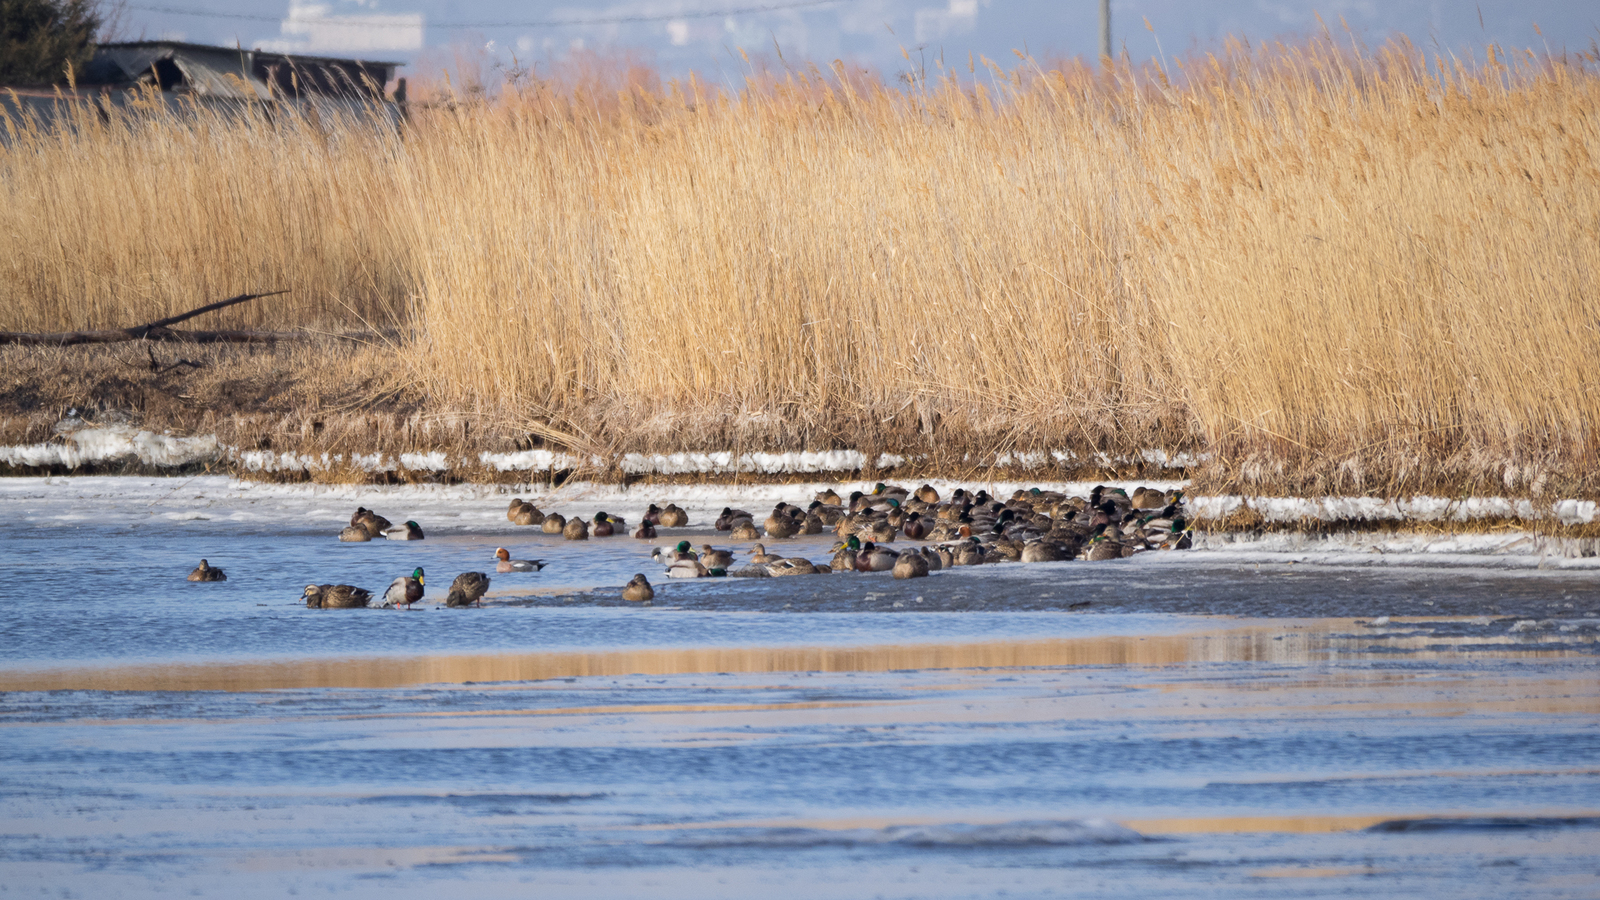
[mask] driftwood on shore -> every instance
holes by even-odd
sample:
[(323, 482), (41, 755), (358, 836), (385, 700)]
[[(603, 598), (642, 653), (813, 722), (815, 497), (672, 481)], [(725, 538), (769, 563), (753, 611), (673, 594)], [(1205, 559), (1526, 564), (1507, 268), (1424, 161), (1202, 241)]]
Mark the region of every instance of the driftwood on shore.
[(0, 344), (64, 346), (86, 344), (102, 344), (141, 340), (193, 343), (235, 343), (250, 344), (309, 339), (310, 335), (294, 333), (242, 331), (237, 330), (175, 331), (168, 327), (199, 315), (251, 300), (290, 293), (285, 290), (264, 293), (240, 295), (203, 306), (174, 316), (126, 329), (81, 331), (54, 333), (0, 332)]

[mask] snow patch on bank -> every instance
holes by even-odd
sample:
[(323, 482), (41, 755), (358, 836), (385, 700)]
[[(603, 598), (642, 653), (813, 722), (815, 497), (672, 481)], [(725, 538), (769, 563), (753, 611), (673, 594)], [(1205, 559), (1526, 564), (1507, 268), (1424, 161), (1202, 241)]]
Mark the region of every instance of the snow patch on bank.
[(216, 461), (224, 453), (214, 435), (179, 437), (120, 426), (79, 428), (52, 442), (0, 447), (0, 463), (15, 467), (74, 468), (119, 461), (133, 461), (164, 468), (173, 468)]
[(1197, 518), (1220, 518), (1242, 509), (1255, 509), (1267, 522), (1336, 521), (1447, 521), (1462, 522), (1485, 519), (1518, 518), (1527, 520), (1553, 518), (1567, 525), (1592, 523), (1600, 512), (1600, 505), (1594, 501), (1567, 499), (1549, 503), (1538, 503), (1532, 500), (1489, 497), (1475, 497), (1459, 499), (1428, 497), (1389, 499), (1365, 497), (1293, 498), (1224, 496), (1192, 497), (1189, 501), (1191, 513)]

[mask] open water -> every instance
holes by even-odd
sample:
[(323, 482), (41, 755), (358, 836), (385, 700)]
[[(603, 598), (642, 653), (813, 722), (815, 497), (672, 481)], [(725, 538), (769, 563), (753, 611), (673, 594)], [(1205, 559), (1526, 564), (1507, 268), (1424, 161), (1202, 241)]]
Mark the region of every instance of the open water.
[[(899, 583), (884, 573), (772, 579), (659, 580), (647, 544), (623, 536), (574, 544), (504, 521), (505, 495), (483, 488), (317, 489), (204, 479), (3, 479), (0, 498), (0, 896), (427, 896), (742, 897), (1327, 896), (1600, 897), (1600, 572), (1591, 561), (1411, 554), (1149, 553), (1121, 562), (985, 566)], [(704, 524), (727, 502), (763, 513), (775, 498), (808, 499), (804, 487), (576, 489), (532, 492), (543, 509), (636, 517), (648, 502), (678, 499)], [(429, 572), (428, 599), (415, 610), (306, 610), (297, 599), (306, 582), (346, 581), (377, 591), (418, 564)], [(333, 537), (358, 503), (424, 526), (425, 542), (340, 544)], [(436, 609), (453, 575), (488, 570), (494, 583), (484, 609)], [(494, 547), (551, 563), (539, 574), (493, 574)], [(617, 591), (637, 571), (658, 587), (652, 607), (628, 607)], [(190, 584), (182, 578), (202, 556), (230, 573), (224, 584)], [(728, 543), (703, 525), (664, 531), (659, 542)], [(826, 540), (782, 542), (822, 561)]]

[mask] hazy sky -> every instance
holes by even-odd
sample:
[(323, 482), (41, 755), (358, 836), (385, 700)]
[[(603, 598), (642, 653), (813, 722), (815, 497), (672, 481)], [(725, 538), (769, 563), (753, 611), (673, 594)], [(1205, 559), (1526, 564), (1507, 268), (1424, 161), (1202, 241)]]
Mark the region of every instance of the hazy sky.
[[(947, 64), (964, 66), (969, 54), (988, 56), (1009, 67), (1015, 60), (1011, 50), (1024, 48), (1038, 58), (1096, 54), (1098, 0), (625, 0), (615, 3), (491, 0), (129, 0), (122, 13), (119, 35), (127, 39), (169, 37), (188, 41), (415, 62), (448, 60), (454, 49), (539, 65), (579, 48), (601, 51), (631, 50), (669, 75), (692, 70), (723, 77), (742, 71), (739, 49), (771, 57), (774, 40), (789, 61), (810, 60), (824, 65), (839, 57), (892, 75), (906, 68), (902, 48), (916, 61), (942, 53)], [(1484, 0), (1480, 3), (1439, 0), (1244, 0), (1113, 0), (1114, 45), (1137, 60), (1212, 48), (1230, 34), (1260, 41), (1318, 31), (1318, 17), (1337, 30), (1342, 20), (1364, 41), (1374, 45), (1399, 32), (1427, 49), (1479, 49), (1489, 41), (1516, 48), (1587, 50), (1600, 39), (1600, 3), (1595, 0)]]

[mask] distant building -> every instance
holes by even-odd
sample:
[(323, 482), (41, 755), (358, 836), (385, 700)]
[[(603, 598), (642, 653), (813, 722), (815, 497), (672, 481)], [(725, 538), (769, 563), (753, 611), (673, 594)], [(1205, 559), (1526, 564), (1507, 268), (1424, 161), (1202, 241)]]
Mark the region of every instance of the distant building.
[[(332, 106), (352, 111), (368, 111), (378, 104), (389, 118), (395, 110), (388, 100), (388, 86), (401, 63), (288, 54), (157, 40), (113, 43), (98, 45), (75, 89), (0, 89), (0, 104), (9, 114), (18, 111), (15, 105), (46, 120), (54, 118), (55, 105), (63, 99), (97, 99), (120, 107), (137, 88), (157, 88), (170, 105), (192, 100), (208, 106), (250, 103)], [(403, 101), (403, 87), (395, 99)]]

